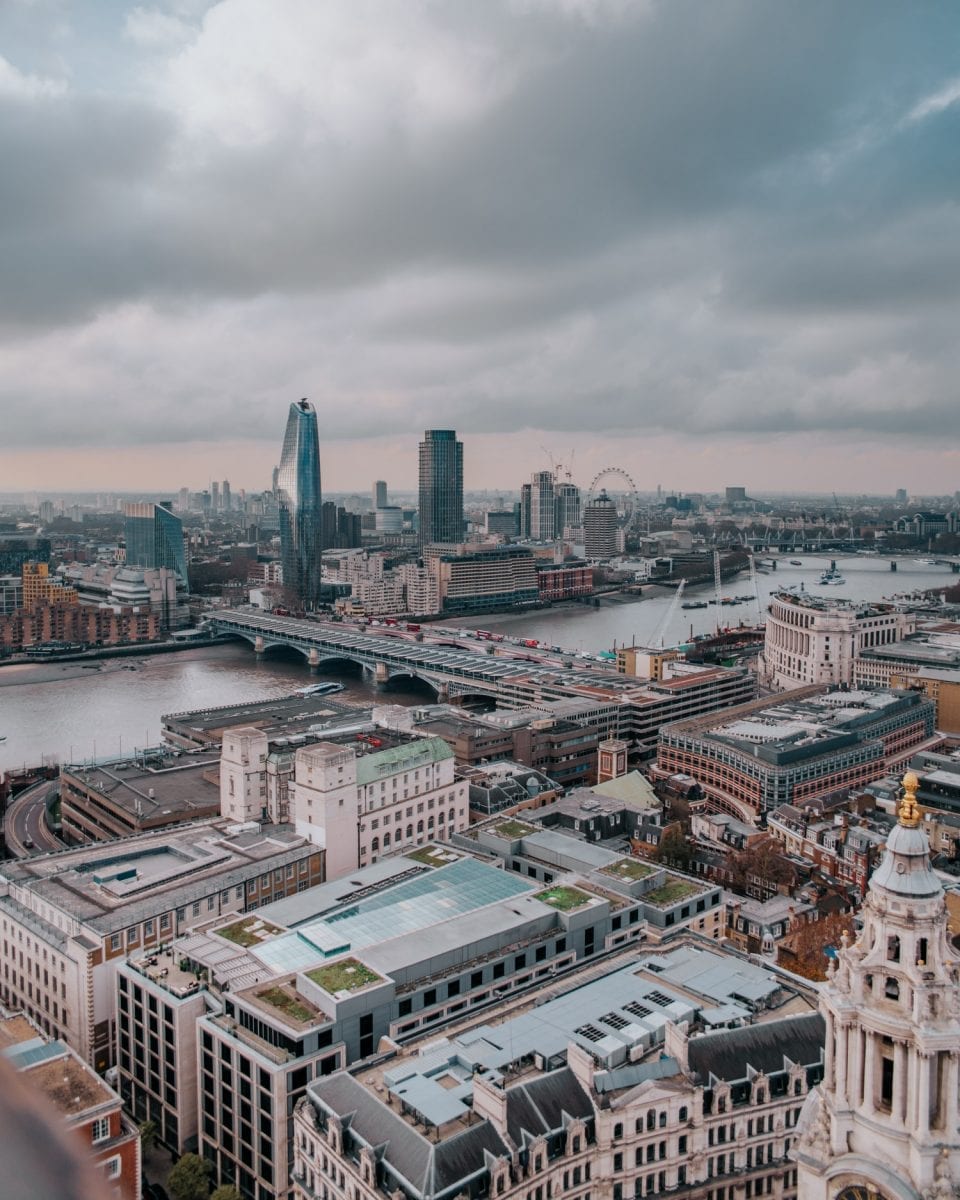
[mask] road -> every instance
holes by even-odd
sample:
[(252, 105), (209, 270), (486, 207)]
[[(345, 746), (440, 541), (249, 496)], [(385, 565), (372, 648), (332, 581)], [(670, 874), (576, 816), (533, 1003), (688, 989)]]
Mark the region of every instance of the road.
[[(51, 787), (55, 786), (53, 781), (45, 780), (23, 793), (10, 803), (4, 818), (4, 828), (8, 852), (15, 857), (24, 857), (28, 855), (64, 849), (64, 844), (49, 831), (44, 820), (45, 798)], [(31, 850), (26, 844), (28, 839), (34, 844)]]

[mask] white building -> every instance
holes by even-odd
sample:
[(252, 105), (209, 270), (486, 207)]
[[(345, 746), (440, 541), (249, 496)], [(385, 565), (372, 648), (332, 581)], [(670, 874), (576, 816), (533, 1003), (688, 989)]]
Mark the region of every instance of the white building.
[(838, 599), (781, 592), (772, 597), (768, 610), (764, 648), (760, 665), (760, 676), (769, 686), (784, 690), (811, 684), (851, 684), (854, 679), (854, 663), (862, 651), (896, 642), (916, 631), (916, 617), (891, 605), (852, 602)]
[(916, 802), (917, 776), (906, 775), (899, 822), (888, 839), (884, 859), (870, 881), (861, 934), (853, 945), (845, 940), (821, 994), (820, 1007), (826, 1023), (826, 1055), (823, 1085), (810, 1093), (801, 1115), (795, 1155), (798, 1166), (798, 1200), (913, 1200), (955, 1197), (960, 1171), (958, 1088), (960, 1079), (960, 959), (949, 938), (943, 888), (930, 863), (929, 849)]
[(454, 751), (439, 737), (416, 738), (382, 750), (374, 748), (379, 738), (368, 737), (363, 743), (342, 745), (324, 741), (297, 751), (291, 803), (292, 817), (298, 833), (326, 849), (327, 878), (331, 880), (387, 855), (431, 841), (444, 840), (468, 826), (468, 784), (454, 775)]

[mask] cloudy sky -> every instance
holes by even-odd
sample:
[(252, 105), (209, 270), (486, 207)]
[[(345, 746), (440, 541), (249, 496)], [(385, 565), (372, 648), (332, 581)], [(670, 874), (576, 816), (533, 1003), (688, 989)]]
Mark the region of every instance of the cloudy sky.
[(467, 486), (509, 487), (576, 447), (574, 474), (584, 483), (604, 464), (625, 466), (640, 485), (695, 490), (739, 483), (758, 488), (937, 492), (960, 488), (960, 19), (956, 4), (850, 0), (178, 0), (136, 6), (115, 0), (1, 0), (0, 34), (0, 488), (198, 488), (217, 476), (256, 490), (269, 480), (290, 401), (309, 395), (320, 411), (325, 488), (353, 488), (381, 475), (400, 488), (415, 483), (415, 445), (424, 427), (454, 427), (464, 436)]

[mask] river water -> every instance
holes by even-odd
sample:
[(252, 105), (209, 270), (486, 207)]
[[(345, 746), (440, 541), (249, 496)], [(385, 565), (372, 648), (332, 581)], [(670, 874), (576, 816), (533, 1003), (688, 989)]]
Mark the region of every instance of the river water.
[[(259, 663), (245, 644), (232, 644), (136, 659), (104, 659), (94, 665), (42, 663), (0, 667), (0, 760), (0, 770), (58, 760), (113, 756), (158, 742), (162, 714), (283, 695), (316, 679), (337, 678), (347, 686), (336, 699), (360, 705), (378, 700), (412, 704), (433, 696), (428, 688), (382, 692), (362, 673), (312, 676), (300, 655), (272, 653)], [(600, 608), (572, 605), (518, 615), (495, 615), (456, 624), (496, 630), (591, 654), (633, 641), (643, 644), (655, 637), (670, 608), (672, 594), (651, 587), (648, 599), (605, 602)], [(830, 559), (805, 555), (799, 568), (781, 558), (777, 570), (757, 577), (762, 602), (779, 587), (803, 584), (807, 590), (855, 600), (876, 600), (894, 594), (945, 587), (958, 581), (948, 567), (898, 560), (898, 572), (891, 573), (888, 559), (863, 556), (836, 560), (847, 582), (839, 587), (818, 587), (820, 575)], [(677, 607), (663, 633), (667, 645), (716, 628), (716, 606), (686, 611)], [(756, 623), (757, 605), (748, 573), (723, 584), (723, 595), (751, 597), (750, 601), (720, 609), (724, 624)], [(685, 591), (684, 599), (709, 599), (714, 592), (711, 585)]]

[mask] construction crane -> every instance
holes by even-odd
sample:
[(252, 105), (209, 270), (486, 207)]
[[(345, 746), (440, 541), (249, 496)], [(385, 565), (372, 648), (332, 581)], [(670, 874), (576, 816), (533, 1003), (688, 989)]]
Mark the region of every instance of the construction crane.
[(657, 649), (664, 649), (665, 636), (678, 608), (686, 582), (682, 577), (663, 618), (657, 628), (652, 639), (652, 646)]
[(750, 571), (757, 605), (758, 621), (758, 625), (762, 625), (764, 622), (763, 608), (760, 595), (758, 574), (756, 568), (756, 559), (755, 555), (751, 555), (750, 560)]
[(716, 616), (716, 629), (719, 634), (721, 628), (722, 603), (721, 590), (721, 578), (720, 557), (719, 550), (714, 550), (714, 570), (715, 592)]

